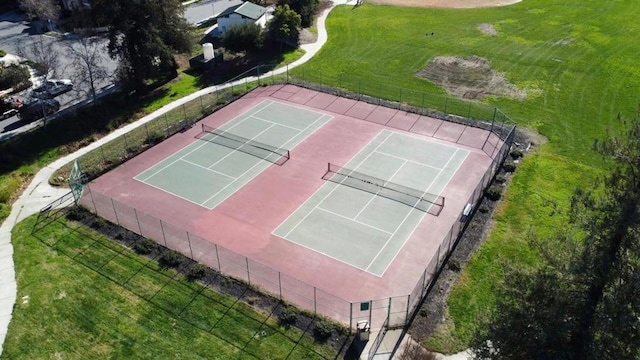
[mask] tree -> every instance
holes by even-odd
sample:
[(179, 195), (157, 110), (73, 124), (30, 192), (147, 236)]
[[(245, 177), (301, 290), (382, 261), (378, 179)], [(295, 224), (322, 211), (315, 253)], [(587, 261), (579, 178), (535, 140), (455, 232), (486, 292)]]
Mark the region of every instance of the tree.
[(221, 38), (221, 45), (226, 49), (232, 52), (244, 52), (248, 54), (254, 53), (262, 47), (264, 43), (264, 34), (261, 27), (254, 23), (243, 23), (245, 24), (236, 25), (227, 29)]
[(32, 65), (39, 75), (46, 77), (54, 77), (57, 73), (61, 71), (60, 53), (56, 49), (52, 41), (44, 37), (40, 37), (39, 39), (30, 43), (24, 42), (20, 43), (16, 49), (17, 56), (31, 60), (34, 64)]
[(60, 8), (54, 0), (19, 0), (18, 2), (21, 9), (22, 9), (32, 18), (39, 18), (43, 26), (47, 26), (52, 31), (51, 21), (54, 21), (58, 19), (60, 15)]
[(297, 45), (300, 31), (301, 21), (301, 15), (290, 9), (289, 5), (286, 4), (282, 6), (277, 6), (272, 18), (267, 25), (269, 36), (277, 41), (295, 45)]
[(191, 43), (189, 32), (190, 27), (183, 17), (183, 8), (180, 0), (98, 0), (91, 4), (96, 11), (102, 12), (109, 21), (109, 43), (108, 48), (111, 56), (120, 60), (119, 73), (123, 84), (135, 90), (145, 90), (146, 79), (155, 79), (161, 77), (177, 77), (177, 66), (173, 54), (190, 51)]
[[(542, 265), (532, 271), (514, 269), (507, 271), (505, 291), (499, 298), (495, 317), (488, 326), (487, 331), (475, 344), (479, 356), (500, 359), (524, 358), (533, 359), (635, 359), (640, 353), (640, 197), (640, 120), (636, 118), (625, 135), (596, 143), (594, 147), (601, 154), (611, 160), (612, 166), (607, 176), (591, 189), (576, 191), (572, 200), (570, 222), (575, 228), (575, 234), (566, 234), (552, 244), (558, 247), (573, 246), (559, 252), (553, 250), (541, 251), (546, 257)], [(492, 343), (488, 346), (484, 339), (490, 339)]]
[(281, 6), (288, 5), (293, 10), (301, 16), (301, 27), (308, 27), (312, 25), (314, 16), (319, 7), (319, 0), (278, 0), (277, 5)]
[(96, 93), (96, 86), (101, 82), (111, 77), (104, 65), (105, 56), (103, 50), (107, 47), (100, 38), (86, 36), (81, 33), (78, 40), (67, 43), (67, 54), (72, 61), (72, 66), (77, 77), (75, 80), (78, 85), (85, 84), (88, 86), (88, 95), (95, 99)]

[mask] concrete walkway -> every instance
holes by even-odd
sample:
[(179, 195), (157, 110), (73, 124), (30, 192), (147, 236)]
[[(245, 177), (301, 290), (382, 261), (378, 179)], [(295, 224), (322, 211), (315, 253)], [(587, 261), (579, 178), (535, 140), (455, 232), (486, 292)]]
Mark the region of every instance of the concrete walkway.
[[(259, 79), (255, 77), (249, 77), (231, 83), (205, 88), (167, 105), (135, 122), (118, 129), (110, 134), (91, 144), (75, 152), (57, 160), (40, 170), (19, 198), (13, 205), (9, 216), (0, 227), (0, 355), (5, 340), (17, 294), (17, 287), (13, 259), (13, 249), (11, 241), (11, 231), (14, 225), (29, 216), (38, 212), (41, 208), (68, 192), (67, 188), (56, 188), (49, 185), (48, 180), (55, 171), (67, 163), (96, 148), (122, 135), (187, 102), (209, 93), (233, 86), (244, 85), (246, 81), (253, 81)], [(287, 66), (262, 75), (264, 77), (285, 73), (289, 69), (301, 65), (313, 57), (327, 41), (327, 34), (325, 26), (325, 21), (329, 13), (336, 5), (347, 4), (349, 0), (333, 0), (333, 6), (325, 10), (317, 20), (318, 38), (315, 43), (302, 45), (301, 48), (306, 52), (302, 58)]]

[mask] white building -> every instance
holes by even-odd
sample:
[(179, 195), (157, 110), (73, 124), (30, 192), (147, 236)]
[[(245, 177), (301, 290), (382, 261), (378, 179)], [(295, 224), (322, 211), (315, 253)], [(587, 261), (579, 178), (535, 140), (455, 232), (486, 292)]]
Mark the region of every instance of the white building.
[(241, 3), (243, 4), (230, 7), (217, 16), (217, 26), (218, 34), (221, 35), (232, 26), (248, 23), (254, 23), (260, 25), (263, 29), (266, 25), (267, 19), (267, 8), (248, 2)]

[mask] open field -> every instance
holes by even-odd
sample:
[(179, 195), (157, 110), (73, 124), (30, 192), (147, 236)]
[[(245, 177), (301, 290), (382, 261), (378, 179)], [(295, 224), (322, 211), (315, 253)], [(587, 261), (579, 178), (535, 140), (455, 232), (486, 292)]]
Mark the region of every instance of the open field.
[[(539, 259), (527, 242), (528, 233), (548, 238), (565, 219), (569, 198), (575, 187), (589, 184), (605, 164), (590, 148), (594, 139), (604, 137), (607, 129), (621, 127), (618, 114), (625, 118), (635, 117), (640, 78), (635, 62), (635, 34), (639, 26), (635, 20), (634, 4), (627, 2), (601, 2), (526, 0), (515, 5), (489, 9), (448, 10), (407, 8), (365, 5), (357, 8), (346, 6), (335, 9), (328, 20), (329, 41), (319, 54), (296, 72), (337, 79), (344, 73), (351, 79), (376, 80), (383, 84), (444, 94), (441, 88), (413, 75), (436, 56), (478, 56), (488, 59), (493, 70), (504, 74), (509, 81), (527, 92), (526, 100), (490, 97), (485, 101), (498, 107), (520, 124), (536, 130), (549, 139), (549, 143), (522, 162), (505, 200), (496, 213), (494, 229), (486, 243), (473, 258), (452, 292), (448, 305), (453, 322), (437, 339), (430, 339), (429, 345), (443, 351), (456, 351), (464, 348), (474, 332), (491, 313), (495, 289), (500, 286), (501, 270), (506, 263), (517, 266), (536, 263)], [(480, 24), (491, 24), (498, 33), (494, 36), (481, 33)], [(343, 81), (339, 85), (357, 92), (358, 81)]]
[(175, 270), (161, 267), (154, 259), (150, 261), (87, 227), (62, 218), (31, 234), (35, 219), (35, 215), (17, 225), (13, 232), (17, 278), (19, 287), (18, 299), (1, 358), (13, 359), (56, 358), (72, 359), (105, 358), (167, 359), (183, 358), (196, 359), (264, 359), (319, 359), (336, 357), (336, 351), (325, 345), (316, 343), (313, 338), (294, 327), (282, 326), (275, 315), (279, 303), (275, 300), (270, 311), (257, 312), (245, 304), (252, 297), (246, 292), (240, 292), (237, 298), (221, 295), (195, 282), (188, 281)]

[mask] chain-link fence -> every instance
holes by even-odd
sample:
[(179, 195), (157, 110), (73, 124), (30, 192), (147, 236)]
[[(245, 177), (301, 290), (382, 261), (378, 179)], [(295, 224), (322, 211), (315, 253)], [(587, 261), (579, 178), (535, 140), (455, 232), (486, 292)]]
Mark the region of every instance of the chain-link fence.
[[(217, 89), (182, 105), (148, 122), (144, 125), (86, 154), (77, 160), (89, 179), (93, 179), (166, 138), (193, 125), (197, 121), (260, 85), (291, 84), (419, 114), (486, 130), (486, 137), (481, 149), (494, 160), (469, 198), (468, 203), (474, 210), (506, 158), (515, 134), (515, 124), (497, 108), (481, 104), (372, 82), (349, 76), (329, 77), (319, 73), (300, 73), (293, 75), (287, 71), (282, 75), (264, 74), (273, 67), (260, 65), (244, 73)], [(461, 214), (441, 242), (439, 248), (427, 265), (410, 294), (382, 299), (351, 302), (334, 295), (328, 289), (320, 289), (254, 260), (238, 254), (212, 242), (122, 203), (87, 186), (81, 203), (99, 216), (156, 241), (220, 272), (259, 287), (306, 310), (321, 314), (355, 327), (358, 321), (367, 320), (372, 328), (404, 326), (408, 323), (426, 295), (449, 254), (465, 229), (468, 218), (467, 214)]]

